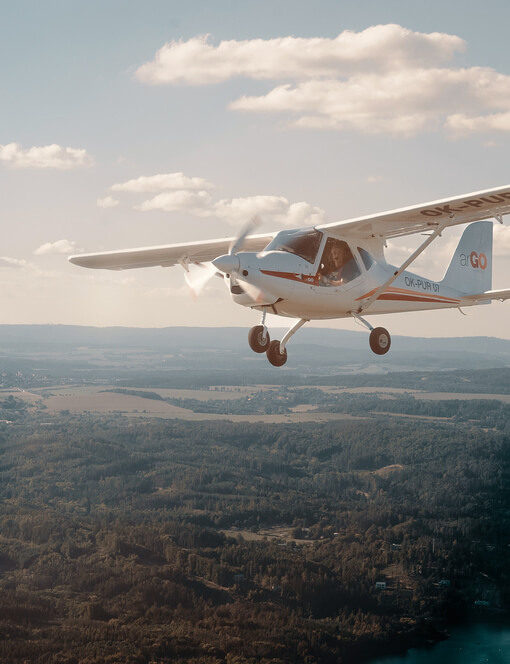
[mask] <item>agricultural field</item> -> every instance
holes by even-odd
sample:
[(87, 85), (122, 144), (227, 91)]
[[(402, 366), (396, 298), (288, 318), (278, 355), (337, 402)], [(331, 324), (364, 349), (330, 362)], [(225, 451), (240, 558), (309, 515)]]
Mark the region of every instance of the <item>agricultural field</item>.
[[(398, 402), (472, 402), (489, 401), (510, 404), (510, 394), (477, 394), (446, 392), (430, 392), (423, 390), (388, 387), (345, 387), (327, 386), (284, 388), (280, 386), (259, 385), (249, 386), (212, 386), (207, 389), (185, 389), (169, 388), (139, 389), (135, 387), (118, 388), (114, 385), (72, 385), (66, 384), (41, 388), (0, 390), (0, 400), (11, 396), (26, 406), (28, 412), (46, 414), (52, 417), (63, 413), (74, 414), (114, 414), (126, 417), (176, 419), (192, 421), (211, 420), (228, 420), (234, 422), (290, 423), (335, 421), (370, 417), (374, 413), (368, 406), (363, 412), (359, 412), (359, 404), (378, 403), (377, 413), (410, 418), (446, 419), (448, 415), (440, 415), (408, 412), (408, 408), (399, 411)], [(353, 405), (352, 413), (344, 406), (340, 412), (338, 407), (341, 403)], [(394, 403), (392, 407), (385, 413), (382, 402)]]

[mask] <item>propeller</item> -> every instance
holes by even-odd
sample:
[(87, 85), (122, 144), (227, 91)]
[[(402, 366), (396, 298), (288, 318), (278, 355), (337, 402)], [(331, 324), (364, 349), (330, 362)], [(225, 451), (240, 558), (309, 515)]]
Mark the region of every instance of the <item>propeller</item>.
[(184, 275), (186, 283), (190, 289), (191, 295), (194, 300), (197, 300), (200, 295), (213, 276), (218, 276), (223, 277), (223, 274), (220, 273), (211, 262), (206, 262), (202, 263), (195, 263), (188, 265)]
[(231, 244), (229, 248), (229, 254), (234, 255), (240, 250), (241, 250), (248, 235), (257, 227), (261, 225), (261, 220), (259, 216), (255, 215), (249, 219), (242, 229), (239, 235)]
[(240, 261), (237, 253), (241, 251), (249, 234), (261, 223), (260, 216), (254, 216), (244, 225), (239, 234), (230, 244), (229, 253), (218, 257), (209, 263), (203, 263), (187, 264), (185, 278), (194, 299), (196, 300), (214, 274), (223, 277), (228, 275), (230, 283), (230, 289), (232, 293), (236, 293), (236, 287), (240, 290), (239, 295), (244, 291), (256, 304), (262, 304), (269, 298), (262, 291), (239, 275), (240, 267)]
[(229, 274), (231, 279), (231, 284), (236, 282), (232, 282), (232, 273), (237, 273), (240, 267), (240, 263), (237, 254), (242, 248), (247, 237), (254, 228), (261, 224), (260, 216), (256, 215), (249, 219), (242, 229), (239, 235), (231, 242), (229, 249), (229, 253), (218, 257), (211, 262), (217, 269), (226, 274)]

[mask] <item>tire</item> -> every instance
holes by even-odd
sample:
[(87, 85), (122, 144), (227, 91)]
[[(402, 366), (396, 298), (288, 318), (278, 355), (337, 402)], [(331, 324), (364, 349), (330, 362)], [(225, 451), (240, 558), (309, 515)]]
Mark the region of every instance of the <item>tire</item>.
[(276, 340), (272, 340), (267, 351), (267, 357), (270, 363), (274, 366), (279, 367), (285, 364), (287, 360), (287, 352), (285, 348), (282, 354), (280, 351), (280, 341)]
[(369, 337), (369, 342), (371, 350), (376, 354), (382, 355), (388, 352), (390, 348), (391, 344), (391, 338), (389, 332), (385, 328), (381, 327), (377, 327), (372, 330)]
[(248, 335), (248, 339), (249, 345), (252, 350), (257, 353), (263, 353), (267, 351), (269, 347), (270, 343), (270, 338), (269, 333), (266, 329), (265, 334), (265, 340), (264, 337), (264, 328), (262, 325), (258, 325), (251, 328)]

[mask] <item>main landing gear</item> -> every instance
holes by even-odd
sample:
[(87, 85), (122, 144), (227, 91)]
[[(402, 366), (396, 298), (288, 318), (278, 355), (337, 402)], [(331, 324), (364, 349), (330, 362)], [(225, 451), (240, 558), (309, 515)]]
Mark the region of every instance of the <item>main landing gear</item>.
[(368, 322), (357, 313), (351, 311), (351, 314), (355, 319), (359, 321), (370, 331), (369, 340), (369, 344), (372, 351), (376, 354), (381, 355), (385, 354), (389, 351), (391, 344), (391, 337), (388, 331), (382, 327), (373, 328)]
[(287, 360), (287, 353), (286, 348), (281, 349), (281, 342), (278, 340), (273, 340), (270, 344), (266, 354), (269, 361), (273, 366), (279, 367), (285, 364)]
[(371, 330), (369, 338), (369, 344), (371, 349), (375, 354), (382, 355), (388, 352), (390, 348), (391, 344), (391, 338), (389, 333), (384, 327), (378, 327)]
[[(309, 320), (307, 319), (300, 319), (294, 325), (284, 336), (281, 341), (277, 340), (271, 340), (269, 333), (265, 324), (265, 317), (266, 313), (264, 309), (261, 324), (251, 328), (248, 335), (248, 341), (251, 349), (257, 353), (266, 353), (269, 362), (274, 366), (279, 367), (284, 365), (287, 360), (287, 353), (286, 346), (291, 337)], [(351, 313), (352, 316), (370, 330), (369, 343), (371, 350), (378, 355), (384, 355), (389, 351), (391, 344), (391, 338), (389, 333), (385, 328), (381, 327), (373, 328), (366, 320), (356, 313)]]

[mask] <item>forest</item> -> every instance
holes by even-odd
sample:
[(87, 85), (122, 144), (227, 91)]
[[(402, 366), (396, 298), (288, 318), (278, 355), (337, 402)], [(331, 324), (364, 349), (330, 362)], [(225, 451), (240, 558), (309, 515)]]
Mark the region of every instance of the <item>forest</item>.
[[(63, 412), (54, 415), (32, 408), (13, 394), (0, 400), (0, 662), (101, 663), (194, 662), (208, 664), (254, 662), (353, 663), (442, 638), (449, 623), (465, 619), (473, 610), (500, 616), (510, 609), (510, 458), (508, 404), (495, 400), (421, 400), (411, 395), (329, 394), (313, 388), (280, 388), (229, 402), (230, 409), (288, 409), (303, 403), (360, 417), (355, 420), (274, 425), (223, 421), (196, 421)], [(221, 401), (192, 403), (187, 406), (225, 408)], [(431, 374), (429, 382), (447, 381)]]

